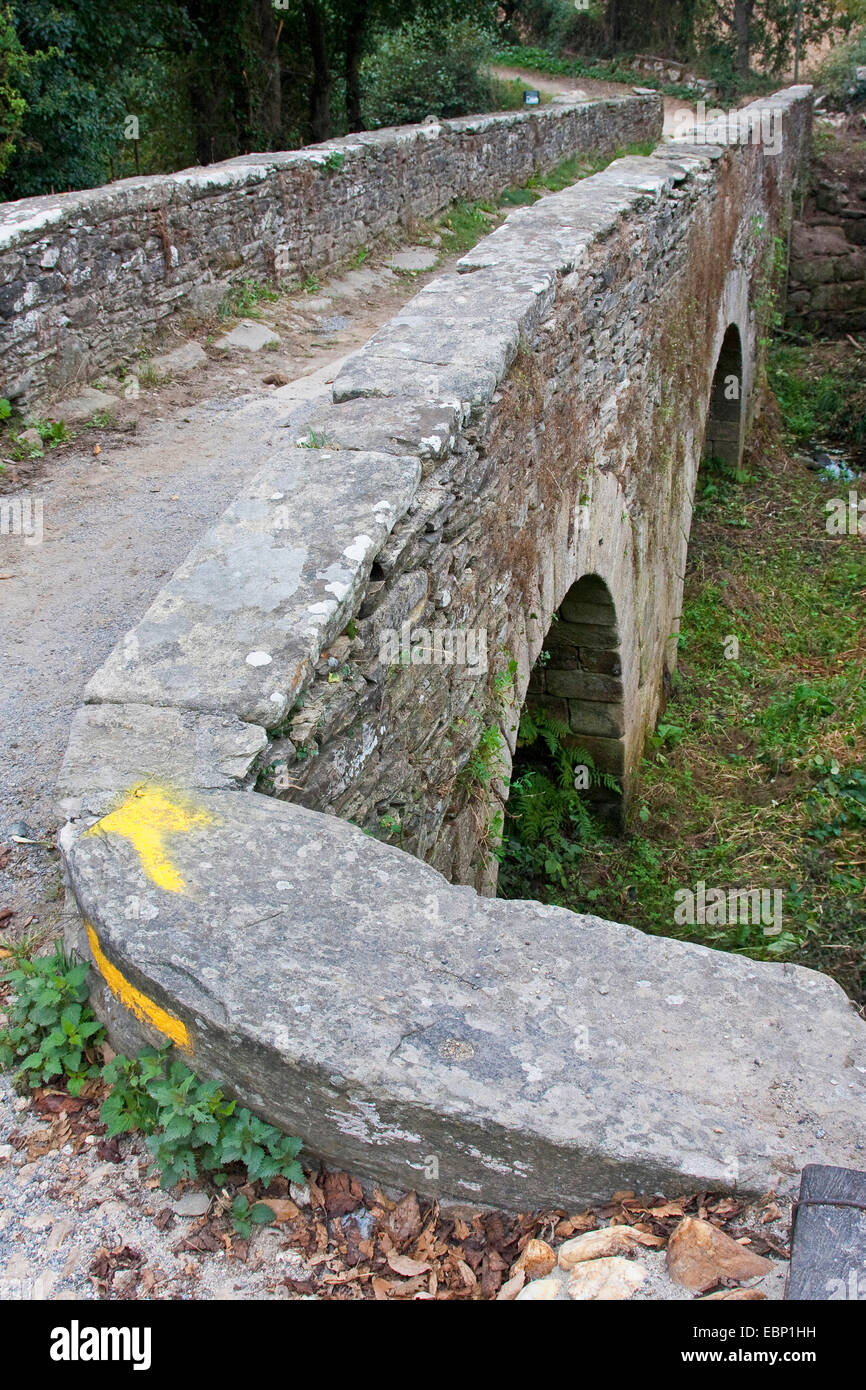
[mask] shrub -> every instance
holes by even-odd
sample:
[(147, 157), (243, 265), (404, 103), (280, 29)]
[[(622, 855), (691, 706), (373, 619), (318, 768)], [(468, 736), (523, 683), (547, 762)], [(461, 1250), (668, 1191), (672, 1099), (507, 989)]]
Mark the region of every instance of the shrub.
[(17, 964), (4, 974), (4, 981), (13, 987), (13, 999), (8, 1008), (9, 1024), (0, 1033), (0, 1068), (16, 1067), (17, 1080), (32, 1088), (59, 1079), (65, 1081), (71, 1094), (79, 1094), (85, 1082), (100, 1077), (100, 1065), (96, 1050), (105, 1038), (105, 1031), (87, 1006), (87, 963), (71, 963), (58, 940), (51, 956), (18, 959)]
[(837, 110), (866, 103), (866, 82), (857, 80), (856, 68), (866, 66), (866, 29), (862, 29), (846, 41), (835, 46), (832, 51), (825, 59), (815, 76), (815, 84), (826, 94), (829, 105)]
[(575, 771), (580, 765), (588, 769), (590, 786), (603, 786), (618, 793), (620, 784), (610, 774), (598, 772), (589, 754), (572, 744), (573, 738), (568, 725), (546, 714), (542, 709), (523, 713), (518, 732), (518, 759), (523, 771), (512, 779), (507, 807), (500, 874), (500, 895), (505, 897), (532, 896), (534, 884), (567, 887), (567, 873), (579, 863), (585, 843), (593, 838), (594, 830), (590, 812), (575, 783)]
[(226, 1096), (217, 1082), (200, 1080), (182, 1061), (170, 1057), (167, 1050), (144, 1049), (134, 1060), (119, 1055), (104, 1068), (104, 1079), (112, 1088), (100, 1113), (110, 1136), (133, 1131), (141, 1132), (161, 1174), (162, 1186), (171, 1186), (183, 1178), (195, 1178), (200, 1170), (211, 1174), (217, 1182), (225, 1181), (225, 1168), (242, 1163), (251, 1182), (260, 1179), (267, 1184), (279, 1175), (302, 1184), (305, 1178), (296, 1160), (302, 1141), (287, 1136)]
[[(103, 1068), (96, 1053), (107, 1034), (88, 1006), (88, 962), (71, 962), (58, 940), (51, 956), (20, 959), (3, 979), (13, 990), (8, 1026), (0, 1032), (0, 1068), (16, 1065), (18, 1080), (33, 1088), (55, 1079), (65, 1081), (71, 1094), (78, 1095), (87, 1080), (100, 1078), (111, 1088), (100, 1110), (109, 1136), (136, 1131), (143, 1134), (165, 1187), (205, 1171), (217, 1182), (225, 1182), (227, 1167), (243, 1166), (249, 1181), (271, 1182), (277, 1175), (302, 1184), (306, 1180), (296, 1159), (302, 1142), (278, 1130), (226, 1096), (217, 1081), (203, 1081), (179, 1059), (170, 1056), (170, 1049), (144, 1049), (133, 1059), (118, 1054)], [(236, 1227), (271, 1219), (259, 1203), (250, 1208), (241, 1205), (233, 1214)]]
[(492, 48), (490, 38), (468, 19), (442, 27), (420, 19), (381, 37), (375, 50), (364, 62), (362, 69), (362, 107), (365, 124), (370, 128), (420, 122), (429, 114), (452, 117), (493, 109), (497, 104), (498, 89), (481, 68), (491, 57)]

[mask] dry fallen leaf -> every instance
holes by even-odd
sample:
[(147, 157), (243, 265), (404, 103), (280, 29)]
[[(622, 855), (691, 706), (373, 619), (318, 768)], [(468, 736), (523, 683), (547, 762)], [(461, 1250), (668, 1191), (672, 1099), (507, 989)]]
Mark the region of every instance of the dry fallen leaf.
[(274, 1198), (267, 1196), (262, 1199), (273, 1212), (275, 1222), (280, 1223), (297, 1219), (300, 1214), (300, 1210), (296, 1204), (289, 1199)]
[(414, 1277), (429, 1271), (431, 1267), (428, 1262), (415, 1260), (407, 1256), (388, 1253), (387, 1262), (390, 1268), (396, 1273), (406, 1277)]

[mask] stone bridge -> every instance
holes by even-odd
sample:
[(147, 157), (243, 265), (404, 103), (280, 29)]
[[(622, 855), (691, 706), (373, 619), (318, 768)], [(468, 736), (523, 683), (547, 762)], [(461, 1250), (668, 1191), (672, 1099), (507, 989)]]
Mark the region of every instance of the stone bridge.
[(447, 274), (431, 282), (342, 369), (329, 392), (285, 419), (285, 438), (93, 678), (75, 722), (61, 777), (63, 855), (81, 924), (70, 934), (96, 964), (95, 1003), (119, 1048), (170, 1039), (202, 1074), (218, 1077), (254, 1110), (302, 1139), (310, 1152), (401, 1187), (523, 1208), (603, 1200), (612, 1190), (789, 1189), (806, 1161), (862, 1165), (866, 1029), (832, 980), (794, 965), (762, 964), (549, 906), (495, 899), (495, 849), (521, 708), (528, 697), (565, 719), (594, 762), (618, 775), (626, 799), (672, 669), (696, 477), (702, 451), (738, 461), (754, 404), (778, 245), (783, 246), (810, 128), (810, 91), (794, 87), (761, 104), (780, 122), (781, 141), (663, 144), (651, 157), (617, 159), (601, 173), (513, 214)]

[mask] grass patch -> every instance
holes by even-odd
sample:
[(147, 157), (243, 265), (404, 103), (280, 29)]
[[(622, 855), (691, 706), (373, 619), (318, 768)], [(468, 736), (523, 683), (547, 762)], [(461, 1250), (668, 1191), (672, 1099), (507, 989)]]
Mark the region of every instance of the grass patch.
[(277, 291), (264, 284), (248, 278), (231, 288), (227, 293), (218, 308), (218, 316), (221, 321), (236, 317), (260, 318), (259, 305), (263, 302), (272, 302), (278, 300), (280, 296)]
[(780, 407), (789, 442), (802, 446), (812, 440), (850, 446), (862, 463), (866, 465), (866, 350), (849, 350), (849, 346), (831, 342), (807, 346), (777, 345), (769, 358), (768, 375)]
[(502, 222), (505, 212), (515, 206), (529, 205), (548, 192), (558, 192), (601, 171), (616, 159), (628, 156), (649, 156), (655, 147), (655, 142), (643, 142), (621, 148), (606, 156), (575, 155), (563, 160), (547, 173), (533, 175), (523, 184), (509, 186), (494, 200), (458, 201), (438, 224), (438, 231), (446, 233), (446, 251), (463, 254)]
[[(789, 458), (782, 419), (769, 403), (740, 474), (703, 467), (691, 537), (673, 695), (648, 749), (627, 834), (618, 838), (592, 826), (562, 880), (514, 884), (505, 876), (509, 896), (529, 896), (632, 924), (648, 932), (690, 940), (763, 959), (787, 959), (831, 973), (857, 1000), (866, 994), (866, 634), (863, 617), (866, 594), (866, 547), (858, 537), (827, 535), (825, 503), (849, 485), (824, 480)], [(768, 935), (760, 923), (677, 925), (674, 893), (703, 881), (709, 887), (781, 890), (782, 930)], [(858, 350), (835, 345), (842, 358), (834, 384), (824, 380), (828, 368), (822, 348), (797, 350), (800, 398), (837, 401), (842, 380), (858, 370)], [(775, 351), (771, 380), (781, 361), (792, 362), (787, 348)]]

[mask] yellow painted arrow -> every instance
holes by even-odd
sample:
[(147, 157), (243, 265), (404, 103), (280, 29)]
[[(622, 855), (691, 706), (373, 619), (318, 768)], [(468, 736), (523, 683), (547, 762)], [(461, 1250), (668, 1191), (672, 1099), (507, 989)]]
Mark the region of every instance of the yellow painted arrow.
[(94, 962), (111, 990), (120, 1002), (140, 1019), (151, 1024), (183, 1050), (190, 1051), (191, 1045), (188, 1029), (181, 1020), (163, 1009), (125, 978), (122, 974), (105, 956), (92, 925), (86, 922), (85, 926)]
[(122, 803), (85, 832), (85, 837), (100, 834), (116, 834), (129, 839), (137, 852), (145, 873), (155, 884), (169, 892), (184, 893), (186, 884), (180, 872), (172, 862), (165, 844), (166, 837), (215, 823), (216, 818), (207, 811), (183, 804), (163, 788), (141, 784), (131, 789)]

